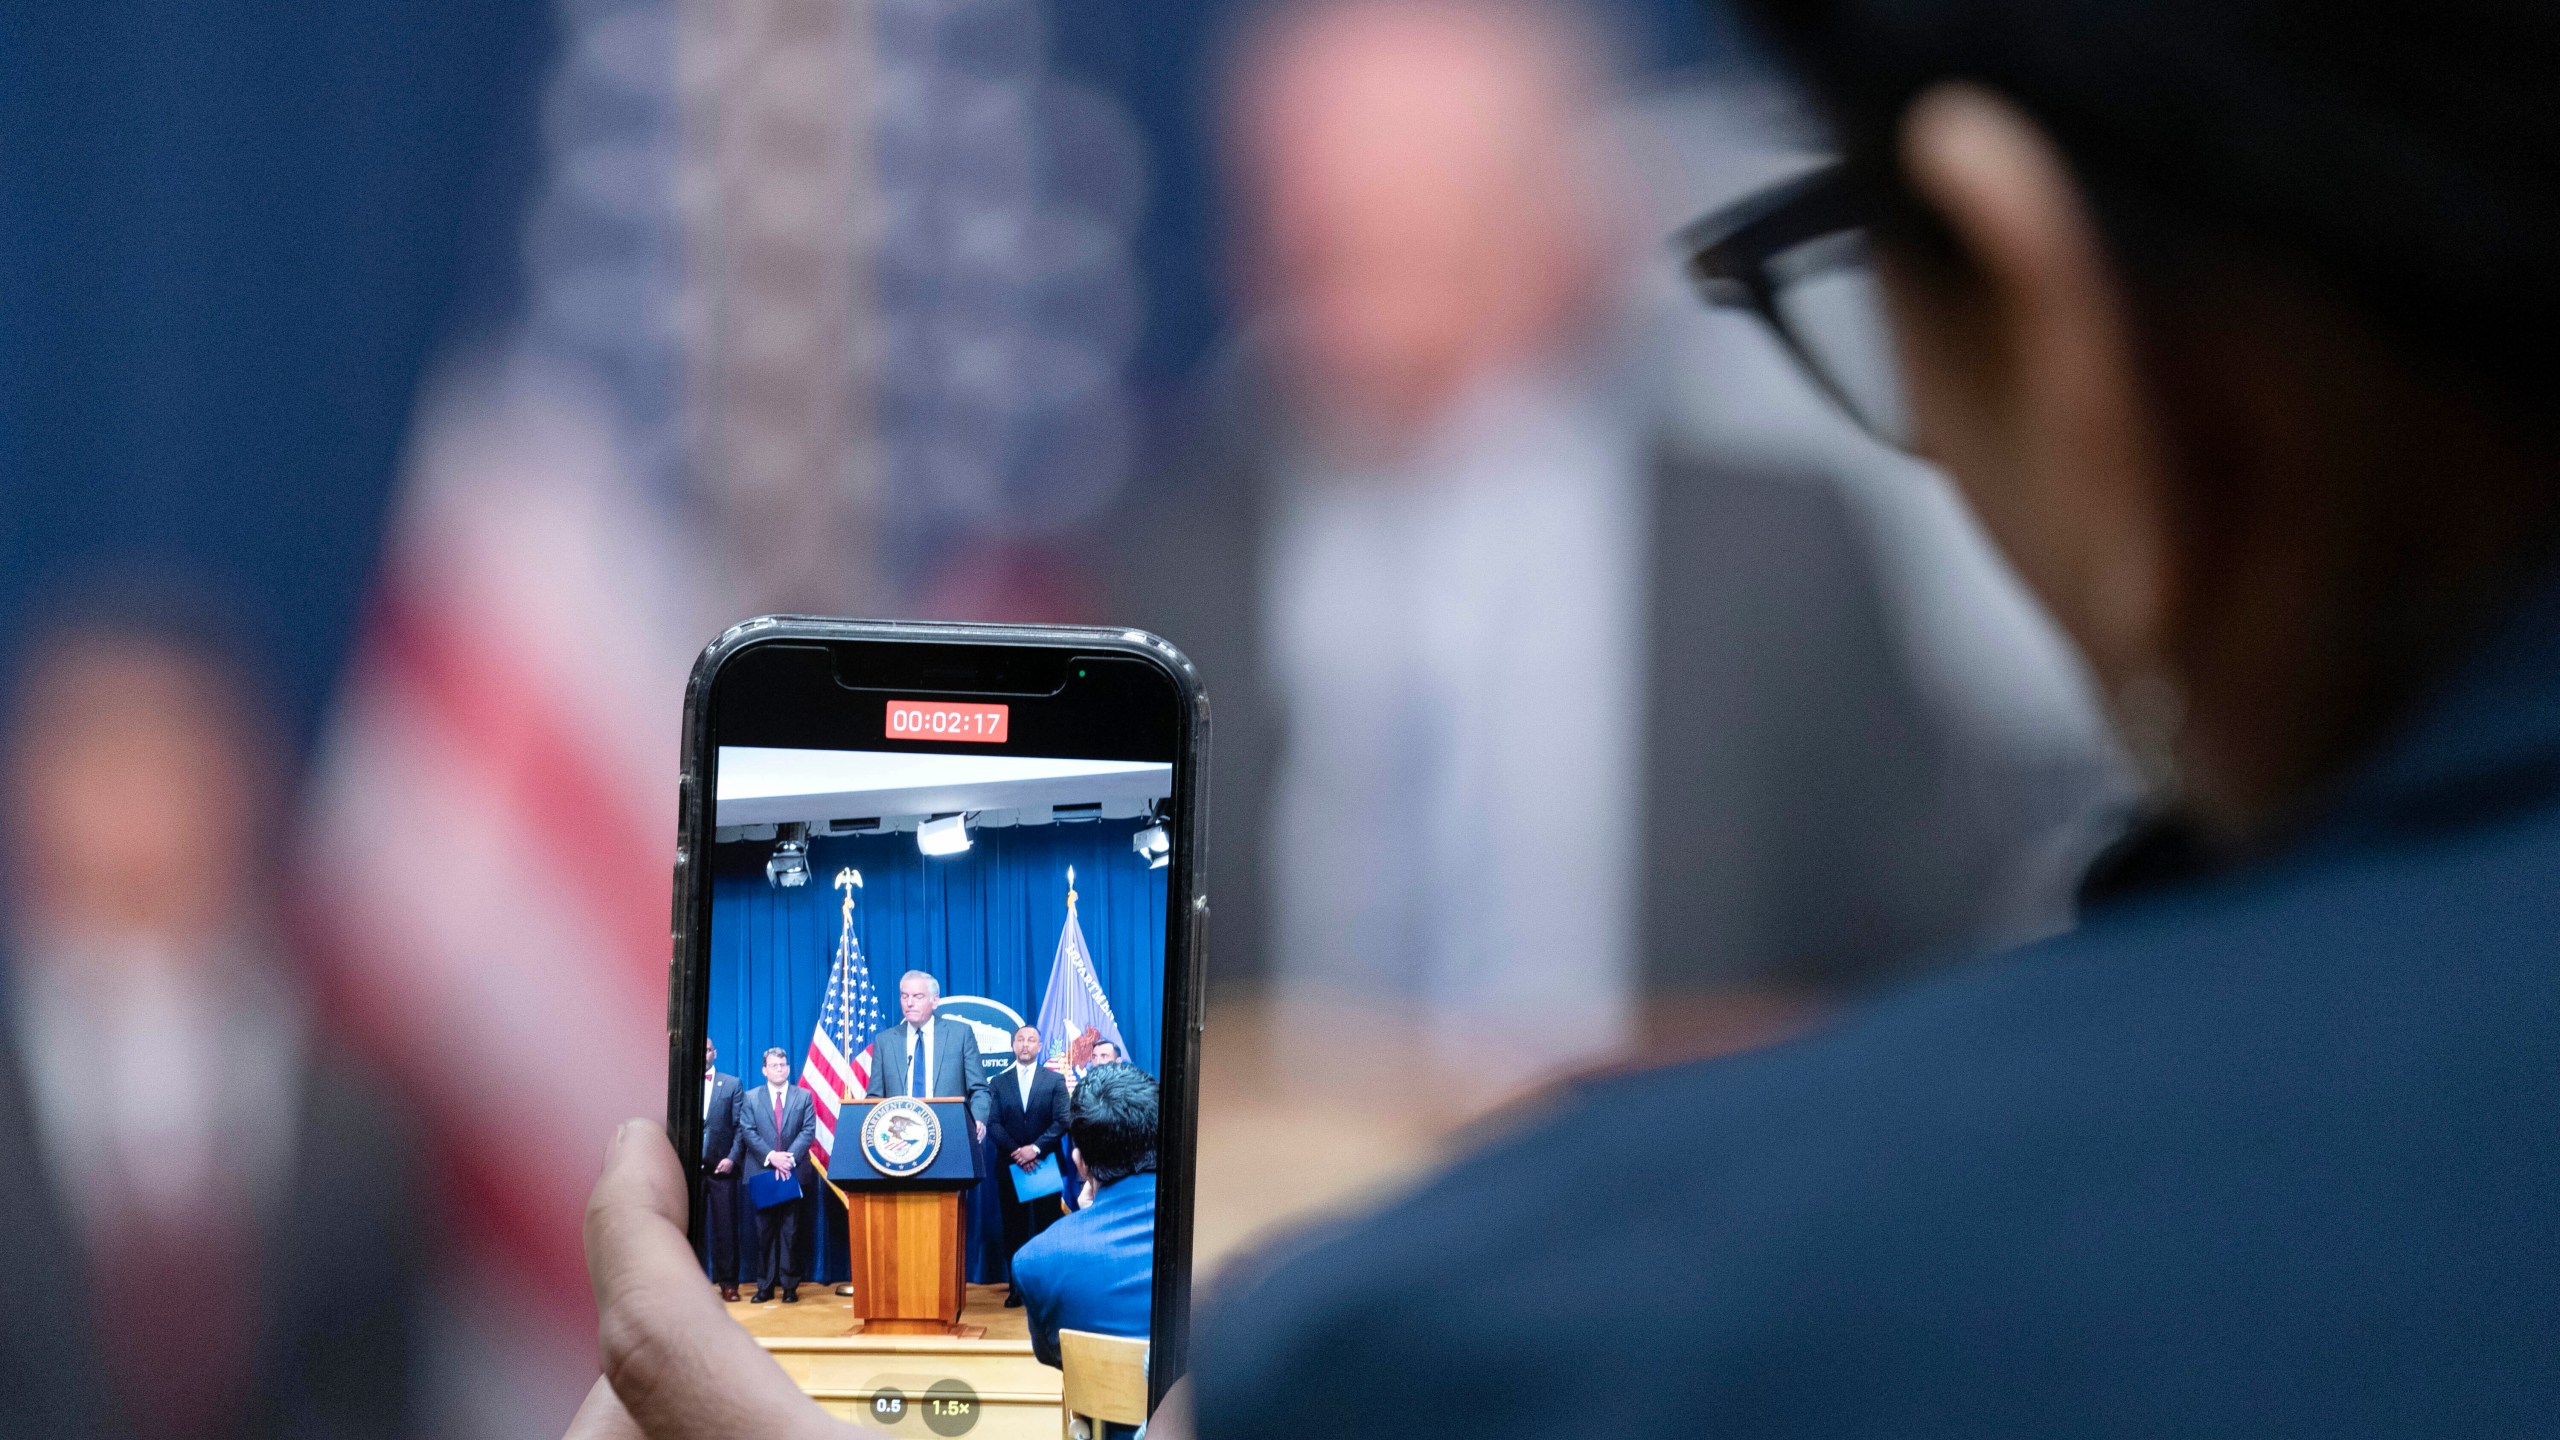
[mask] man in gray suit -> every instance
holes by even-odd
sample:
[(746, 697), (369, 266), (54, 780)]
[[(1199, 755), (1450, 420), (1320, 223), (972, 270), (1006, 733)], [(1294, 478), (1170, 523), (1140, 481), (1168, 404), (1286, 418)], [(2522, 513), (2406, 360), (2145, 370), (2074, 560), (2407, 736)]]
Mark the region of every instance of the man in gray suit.
[(769, 1048), (763, 1058), (764, 1082), (734, 1101), (740, 1152), (756, 1164), (799, 1182), (804, 1198), (757, 1210), (759, 1253), (758, 1287), (751, 1298), (756, 1304), (771, 1301), (778, 1284), (784, 1303), (797, 1303), (800, 1278), (798, 1253), (800, 1222), (809, 1185), (803, 1174), (815, 1133), (815, 1107), (808, 1090), (790, 1083), (790, 1056), (781, 1048)]
[(899, 1000), (902, 1022), (879, 1031), (871, 1040), (874, 1061), (866, 1094), (874, 1099), (895, 1096), (966, 1098), (977, 1141), (984, 1142), (993, 1102), (971, 1025), (935, 1016), (940, 997), (938, 980), (921, 970), (908, 970), (899, 981)]

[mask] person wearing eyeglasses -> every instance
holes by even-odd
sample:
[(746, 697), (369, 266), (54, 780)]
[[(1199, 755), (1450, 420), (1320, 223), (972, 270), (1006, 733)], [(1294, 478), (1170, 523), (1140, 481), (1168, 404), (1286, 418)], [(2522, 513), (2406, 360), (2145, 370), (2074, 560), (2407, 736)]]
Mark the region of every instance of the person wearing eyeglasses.
[[(2075, 931), (1911, 984), (1793, 1042), (1736, 1057), (1587, 1082), (1389, 1204), (1221, 1278), (1194, 1330), (1191, 1428), (1204, 1440), (1274, 1436), (2546, 1434), (2560, 1408), (2560, 631), (2560, 185), (2560, 9), (2450, 0), (2423, 11), (2240, 0), (1751, 0), (1750, 10), (1832, 117), (1840, 165), (1692, 232), (1692, 273), (1763, 317), (1859, 420), (1943, 466), (2087, 660), (2148, 780), (2151, 817), (2092, 867)], [(609, 1377), (585, 1423), (684, 1436), (726, 1424), (814, 1435), (813, 1408), (723, 1336), (681, 1244), (681, 1175), (660, 1134), (635, 1124), (608, 1163), (590, 1226)], [(1860, 374), (1827, 363), (1833, 324), (1889, 327), (1896, 364)]]
[(2090, 870), (2077, 931), (1902, 989), (1795, 1043), (1727, 1060), (1598, 1082), (1384, 1210), (1221, 1285), (1196, 1332), (1196, 1428), (1203, 1440), (1288, 1436), (2466, 1434), (2549, 1433), (2560, 1398), (2560, 636), (2560, 108), (2560, 9), (2451, 1), (2422, 13), (2261, 0), (1757, 0), (1752, 9), (1832, 118), (1841, 160), (1690, 229), (1687, 267), (1712, 300), (1754, 311), (1860, 425), (1943, 466), (2089, 663), (2148, 782), (2148, 818)]

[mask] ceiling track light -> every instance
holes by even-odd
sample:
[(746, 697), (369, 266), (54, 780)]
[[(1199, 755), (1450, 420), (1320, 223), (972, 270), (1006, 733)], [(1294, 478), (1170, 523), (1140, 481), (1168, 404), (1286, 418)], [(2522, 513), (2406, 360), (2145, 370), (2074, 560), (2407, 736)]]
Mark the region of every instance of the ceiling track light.
[(972, 844), (963, 814), (953, 814), (923, 821), (917, 828), (917, 841), (920, 852), (926, 856), (947, 857), (968, 851)]
[(1150, 870), (1163, 868), (1169, 863), (1170, 847), (1169, 832), (1161, 821), (1157, 821), (1133, 834), (1132, 850), (1146, 859)]
[(770, 885), (783, 888), (795, 888), (808, 884), (810, 873), (807, 856), (806, 824), (795, 822), (780, 826), (776, 846), (765, 870)]

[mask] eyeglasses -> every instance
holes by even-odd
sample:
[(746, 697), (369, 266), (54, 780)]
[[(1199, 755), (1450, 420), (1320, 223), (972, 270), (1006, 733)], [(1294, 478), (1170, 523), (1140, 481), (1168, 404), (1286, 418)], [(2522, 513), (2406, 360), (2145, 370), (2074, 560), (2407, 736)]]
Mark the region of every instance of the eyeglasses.
[(1897, 449), (1909, 449), (1908, 417), (1881, 290), (1866, 233), (1840, 166), (1833, 165), (1782, 183), (1690, 223), (1674, 238), (1685, 273), (1700, 297), (1711, 305), (1752, 310), (1769, 326), (1818, 388), (1868, 434)]

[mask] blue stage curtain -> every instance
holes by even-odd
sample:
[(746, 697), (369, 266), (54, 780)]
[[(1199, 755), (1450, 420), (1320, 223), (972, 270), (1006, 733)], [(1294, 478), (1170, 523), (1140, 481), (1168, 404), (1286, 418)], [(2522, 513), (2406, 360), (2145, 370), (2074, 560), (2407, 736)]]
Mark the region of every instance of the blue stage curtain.
[[(714, 849), (708, 1031), (724, 1069), (758, 1085), (762, 1051), (776, 1045), (787, 1052), (796, 1082), (817, 1020), (840, 929), (842, 893), (832, 883), (844, 866), (862, 873), (854, 927), (888, 1023), (896, 1023), (896, 977), (912, 967), (936, 976), (946, 995), (985, 995), (1036, 1021), (1066, 916), (1067, 867), (1075, 868), (1080, 926), (1135, 1064), (1154, 1071), (1161, 1053), (1168, 870), (1150, 870), (1130, 845), (1143, 820), (1103, 821), (972, 830), (972, 849), (955, 857), (925, 857), (910, 833), (814, 840), (810, 845), (811, 882), (794, 890), (771, 886), (764, 876), (771, 842), (738, 842)], [(999, 1160), (989, 1150), (980, 1156), (988, 1180), (963, 1197), (970, 1240), (968, 1275), (974, 1283), (1000, 1282)], [(842, 1211), (828, 1195), (821, 1202), (812, 1278), (830, 1283), (847, 1275)], [(752, 1281), (754, 1215), (740, 1203), (741, 1259)]]

